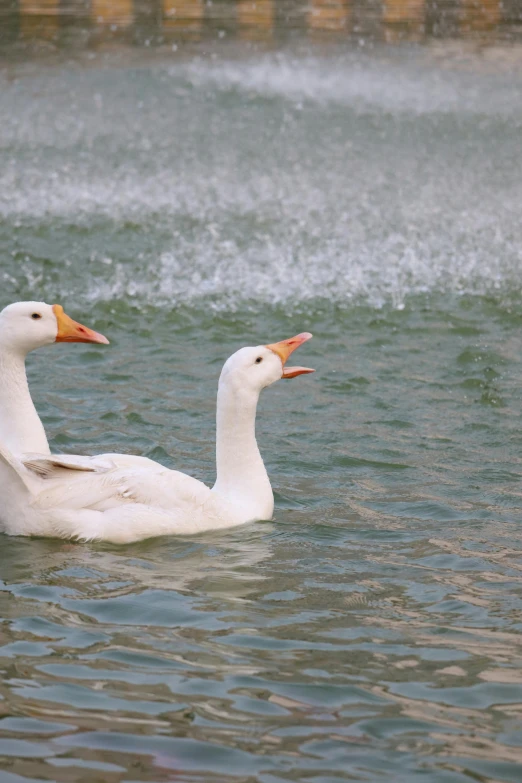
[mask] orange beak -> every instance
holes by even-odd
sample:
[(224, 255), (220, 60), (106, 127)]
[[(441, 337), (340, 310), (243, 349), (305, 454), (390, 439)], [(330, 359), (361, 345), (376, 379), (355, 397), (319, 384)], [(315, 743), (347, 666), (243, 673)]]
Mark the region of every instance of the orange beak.
[(71, 319), (64, 311), (62, 305), (54, 304), (52, 308), (56, 318), (58, 327), (56, 342), (77, 342), (88, 343), (109, 344), (109, 340), (101, 334), (94, 331)]
[(302, 374), (313, 373), (314, 369), (303, 367), (286, 367), (285, 364), (291, 354), (302, 344), (312, 338), (312, 333), (305, 332), (297, 335), (295, 337), (272, 344), (266, 346), (280, 357), (283, 367), (282, 378), (292, 378)]

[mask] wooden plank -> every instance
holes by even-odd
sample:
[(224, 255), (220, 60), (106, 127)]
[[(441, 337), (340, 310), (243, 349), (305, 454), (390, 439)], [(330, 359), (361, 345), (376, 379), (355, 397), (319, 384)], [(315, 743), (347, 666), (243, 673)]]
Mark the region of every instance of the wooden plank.
[(349, 0), (311, 0), (307, 18), (308, 27), (312, 31), (339, 32), (344, 32), (348, 30), (350, 19), (350, 4)]
[(163, 28), (165, 32), (176, 32), (189, 34), (191, 37), (200, 35), (205, 9), (203, 0), (163, 0)]
[(384, 35), (386, 40), (393, 41), (399, 39), (418, 40), (423, 36), (426, 12), (425, 5), (425, 0), (386, 0), (383, 7), (383, 15)]
[(134, 5), (133, 0), (91, 0), (91, 16), (92, 20), (95, 25), (110, 25), (124, 28), (132, 24), (134, 17)]
[(273, 32), (274, 18), (274, 4), (273, 0), (239, 0), (237, 4), (237, 19), (239, 35), (243, 38), (266, 38), (271, 36)]
[(495, 29), (501, 20), (502, 14), (502, 3), (497, 0), (462, 0), (461, 5), (461, 20), (460, 29), (461, 33), (484, 32)]
[(19, 33), (22, 38), (35, 38), (51, 40), (57, 37), (59, 30), (59, 24), (60, 4), (59, 0), (19, 0)]

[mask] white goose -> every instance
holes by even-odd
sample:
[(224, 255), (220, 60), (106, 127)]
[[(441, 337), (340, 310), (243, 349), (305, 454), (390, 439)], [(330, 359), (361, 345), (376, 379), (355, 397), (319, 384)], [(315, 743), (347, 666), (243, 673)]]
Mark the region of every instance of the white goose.
[[(41, 302), (30, 301), (11, 304), (0, 312), (0, 445), (6, 448), (14, 455), (24, 459), (32, 454), (51, 455), (44, 429), (30, 395), (25, 368), (25, 358), (30, 351), (56, 342), (109, 343), (106, 337), (72, 320), (59, 304), (51, 305)], [(87, 470), (105, 470), (111, 463), (121, 466), (136, 465), (154, 471), (163, 466), (147, 458), (133, 455), (111, 454), (94, 457), (63, 455), (55, 458), (63, 465), (67, 464), (70, 469)]]
[(36, 348), (57, 342), (109, 343), (106, 337), (74, 321), (65, 314), (61, 306), (30, 301), (11, 304), (0, 312), (0, 444), (15, 454), (34, 452), (50, 455), (50, 451), (44, 429), (30, 396), (25, 367), (25, 360), (28, 353)]
[[(255, 439), (255, 421), (257, 404), (261, 390), (282, 378), (289, 378), (314, 371), (304, 367), (286, 367), (286, 362), (293, 350), (313, 336), (307, 332), (293, 338), (269, 345), (241, 349), (228, 359), (221, 373), (218, 389), (216, 451), (217, 481), (212, 489), (185, 474), (158, 466), (157, 473), (138, 466), (121, 467), (113, 463), (95, 472), (90, 468), (71, 471), (65, 458), (44, 456), (21, 459), (0, 446), (0, 486), (4, 487), (0, 519), (4, 532), (13, 535), (33, 535), (127, 543), (165, 534), (191, 534), (206, 530), (230, 527), (257, 520), (271, 518), (274, 504), (271, 486)], [(106, 454), (104, 461), (109, 464), (110, 458)]]

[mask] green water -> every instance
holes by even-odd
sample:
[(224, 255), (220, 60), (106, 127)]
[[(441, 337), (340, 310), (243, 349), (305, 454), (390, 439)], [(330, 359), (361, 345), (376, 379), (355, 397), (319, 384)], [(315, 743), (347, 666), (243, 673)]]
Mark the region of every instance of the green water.
[(263, 393), (257, 433), (276, 495), (275, 520), (192, 538), (155, 539), (124, 547), (1, 537), (0, 759), (1, 783), (173, 781), (459, 783), (518, 783), (522, 778), (522, 584), (520, 426), (522, 362), (521, 185), (522, 78), (504, 64), (434, 61), (425, 49), (352, 54), (223, 54), (217, 58), (90, 58), (13, 66), (0, 75), (0, 306), (21, 298), (45, 298), (111, 338), (111, 346), (54, 346), (29, 357), (31, 388), (54, 449), (79, 453), (115, 451), (144, 454), (210, 482), (214, 475), (214, 407), (218, 374), (225, 358), (242, 345), (270, 342), (310, 329), (315, 339), (300, 350), (298, 361), (318, 369), (316, 375), (278, 384)]

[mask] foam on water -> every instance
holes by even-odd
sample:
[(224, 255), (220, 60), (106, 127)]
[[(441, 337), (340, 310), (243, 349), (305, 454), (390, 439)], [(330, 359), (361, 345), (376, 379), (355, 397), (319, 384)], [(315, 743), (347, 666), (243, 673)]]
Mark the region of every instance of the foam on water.
[[(336, 103), (364, 112), (373, 111), (405, 112), (419, 114), (448, 113), (458, 112), (482, 115), (504, 115), (521, 120), (521, 108), (522, 86), (518, 80), (511, 81), (500, 78), (480, 59), (475, 60), (472, 73), (465, 69), (447, 71), (436, 67), (429, 53), (413, 50), (405, 54), (391, 49), (367, 55), (361, 52), (322, 59), (310, 56), (296, 58), (279, 54), (269, 55), (246, 62), (209, 62), (205, 60), (196, 60), (182, 67), (174, 66), (168, 70), (174, 78), (178, 78), (181, 71), (195, 88), (203, 88), (209, 85), (223, 91), (235, 90), (264, 97), (323, 104)], [(477, 80), (476, 69), (481, 76)]]
[(522, 165), (518, 151), (522, 118), (522, 81), (511, 73), (472, 73), (429, 66), (424, 53), (404, 56), (322, 58), (269, 54), (242, 60), (207, 60), (126, 67), (58, 67), (20, 72), (0, 93), (0, 145), (5, 156), (0, 176), (0, 243), (6, 298), (37, 291), (43, 296), (74, 295), (85, 302), (126, 298), (139, 304), (188, 303), (235, 309), (246, 304), (301, 304), (319, 297), (339, 304), (362, 300), (378, 307), (387, 301), (401, 308), (409, 295), (434, 292), (519, 294), (522, 256), (517, 205), (522, 201)]

